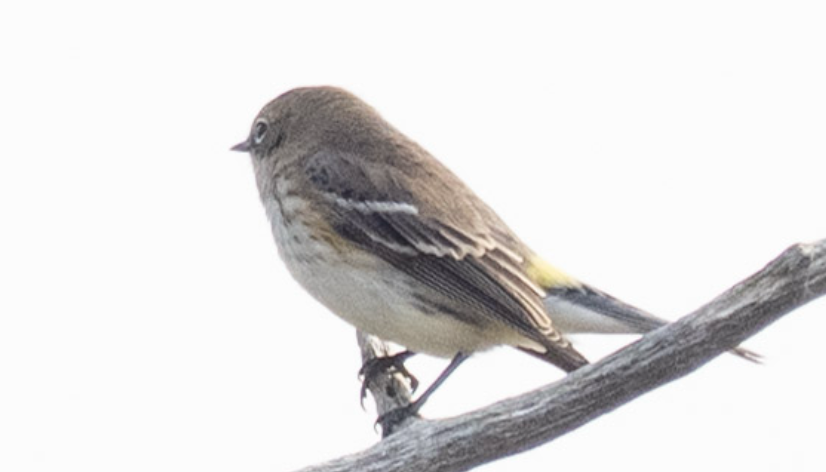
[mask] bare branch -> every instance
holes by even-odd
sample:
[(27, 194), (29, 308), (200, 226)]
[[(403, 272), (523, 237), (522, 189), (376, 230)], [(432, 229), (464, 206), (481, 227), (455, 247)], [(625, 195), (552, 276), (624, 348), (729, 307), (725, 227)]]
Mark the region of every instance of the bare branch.
[(758, 273), (733, 287), (693, 313), (671, 324), (648, 334), (635, 343), (594, 364), (581, 368), (555, 383), (520, 396), (508, 399), (458, 417), (439, 420), (413, 420), (409, 425), (367, 450), (302, 470), (308, 472), (461, 471), (544, 444), (616, 408), (657, 387), (690, 373), (718, 355), (733, 348), (785, 314), (826, 293), (826, 239), (816, 243), (793, 245)]

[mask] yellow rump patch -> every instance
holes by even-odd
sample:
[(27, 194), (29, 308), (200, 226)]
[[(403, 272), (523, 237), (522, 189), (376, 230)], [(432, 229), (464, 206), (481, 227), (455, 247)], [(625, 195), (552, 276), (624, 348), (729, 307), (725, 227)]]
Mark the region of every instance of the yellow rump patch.
[(529, 278), (534, 282), (546, 289), (558, 287), (577, 287), (582, 286), (580, 282), (548, 263), (539, 257), (534, 255), (528, 258), (527, 262), (526, 271)]

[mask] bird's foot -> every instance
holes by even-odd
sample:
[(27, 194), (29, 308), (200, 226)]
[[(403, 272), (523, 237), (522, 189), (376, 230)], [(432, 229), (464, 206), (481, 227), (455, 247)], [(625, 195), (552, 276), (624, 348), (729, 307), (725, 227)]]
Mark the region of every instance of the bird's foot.
[(369, 383), (378, 375), (393, 374), (398, 373), (407, 378), (410, 384), (411, 391), (413, 392), (417, 389), (419, 382), (405, 367), (404, 362), (416, 353), (409, 351), (404, 351), (391, 356), (379, 357), (371, 359), (364, 363), (359, 372), (359, 376), (363, 379), (360, 394), (360, 400), (363, 408), (363, 402), (366, 396)]

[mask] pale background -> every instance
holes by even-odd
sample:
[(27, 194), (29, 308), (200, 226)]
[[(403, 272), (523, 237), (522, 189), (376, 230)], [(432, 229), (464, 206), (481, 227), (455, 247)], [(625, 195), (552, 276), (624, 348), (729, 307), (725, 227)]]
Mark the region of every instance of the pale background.
[[(0, 413), (0, 471), (288, 471), (364, 448), (378, 441), (371, 411), (358, 408), (358, 358), (353, 331), (301, 292), (278, 261), (246, 156), (227, 151), (244, 137), (263, 103), (297, 85), (336, 84), (359, 94), (468, 181), (541, 255), (605, 291), (666, 317), (682, 316), (758, 269), (790, 244), (826, 237), (824, 174), (826, 109), (826, 14), (822, 2), (568, 2), (543, 5), (512, 2), (502, 9), (478, 2), (417, 2), (404, 7), (382, 2), (238, 2), (222, 7), (200, 3), (143, 2), (130, 7), (74, 1), (0, 6)], [(726, 355), (686, 379), (669, 384), (545, 447), (483, 467), (484, 471), (611, 470), (718, 470), (825, 470), (822, 362), (825, 302), (819, 301), (783, 320), (746, 343), (768, 359), (762, 368)], [(503, 348), (477, 357), (460, 369), (423, 412), (430, 418), (459, 413), (558, 379), (559, 370)], [(634, 339), (582, 337), (578, 345), (593, 359)], [(446, 363), (421, 357), (409, 365), (426, 384)]]

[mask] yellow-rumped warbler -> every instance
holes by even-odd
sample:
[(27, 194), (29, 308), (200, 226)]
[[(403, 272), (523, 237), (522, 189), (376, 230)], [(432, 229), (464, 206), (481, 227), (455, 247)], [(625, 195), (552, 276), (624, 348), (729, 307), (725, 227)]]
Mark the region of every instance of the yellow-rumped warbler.
[[(310, 294), (337, 315), (364, 332), (401, 345), (410, 350), (455, 359), (444, 375), (414, 405), (418, 406), (467, 355), (499, 345), (510, 345), (535, 355), (570, 373), (589, 362), (569, 344), (563, 333), (645, 333), (667, 322), (622, 302), (559, 271), (532, 252), (485, 203), (428, 152), (382, 119), (374, 109), (344, 90), (329, 86), (290, 90), (266, 105), (254, 121), (249, 138), (231, 149), (250, 153), (258, 186), (280, 255), (293, 276)], [(740, 349), (736, 353), (751, 358), (753, 353)]]

